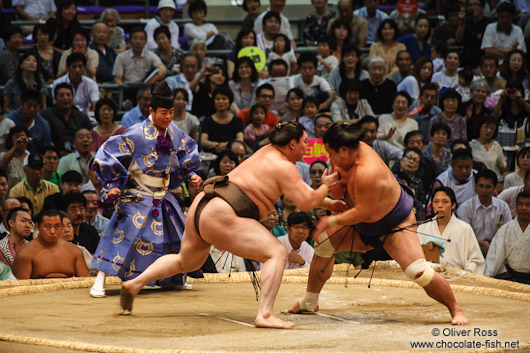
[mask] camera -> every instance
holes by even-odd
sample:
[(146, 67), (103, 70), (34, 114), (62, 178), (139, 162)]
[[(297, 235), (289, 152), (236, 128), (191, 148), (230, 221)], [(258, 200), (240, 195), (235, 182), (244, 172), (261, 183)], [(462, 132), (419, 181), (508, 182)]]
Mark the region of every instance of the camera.
[(516, 89), (514, 88), (507, 88), (506, 90), (506, 94), (509, 95), (515, 95), (516, 93)]
[(26, 144), (31, 144), (33, 141), (33, 137), (27, 137), (23, 139), (22, 142), (24, 142)]

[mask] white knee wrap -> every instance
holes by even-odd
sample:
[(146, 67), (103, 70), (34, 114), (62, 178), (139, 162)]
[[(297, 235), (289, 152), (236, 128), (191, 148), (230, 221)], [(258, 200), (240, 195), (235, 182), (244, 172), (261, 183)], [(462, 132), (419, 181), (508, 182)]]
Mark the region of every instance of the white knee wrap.
[(314, 310), (318, 304), (319, 293), (314, 293), (308, 292), (306, 291), (303, 298), (301, 298), (299, 302), (300, 306), (300, 310), (303, 312), (314, 312)]
[[(422, 287), (426, 286), (431, 282), (434, 275), (434, 271), (427, 263), (425, 259), (418, 259), (409, 265), (405, 270), (406, 276), (410, 278), (416, 282), (416, 283)], [(422, 272), (424, 273), (418, 278), (415, 277)]]
[(324, 230), (318, 237), (318, 244), (316, 247), (315, 245), (314, 254), (324, 258), (328, 258), (332, 257), (335, 253), (335, 250), (326, 232)]

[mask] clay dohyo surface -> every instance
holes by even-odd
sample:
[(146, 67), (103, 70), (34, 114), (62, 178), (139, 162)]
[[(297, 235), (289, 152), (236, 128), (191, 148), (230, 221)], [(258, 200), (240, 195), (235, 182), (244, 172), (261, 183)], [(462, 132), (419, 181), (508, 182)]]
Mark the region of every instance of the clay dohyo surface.
[[(62, 289), (25, 294), (21, 290), (13, 294), (13, 289), (28, 287), (16, 282), (0, 287), (0, 352), (55, 352), (59, 353), (84, 351), (115, 352), (193, 351), (214, 352), (354, 352), (412, 351), (413, 342), (431, 342), (439, 346), (415, 351), (433, 351), (472, 352), (493, 348), (497, 351), (504, 351), (505, 345), (519, 352), (530, 352), (530, 330), (528, 322), (530, 311), (530, 287), (457, 272), (444, 274), (455, 291), (455, 296), (470, 320), (470, 326), (450, 326), (450, 316), (446, 308), (432, 299), (404, 276), (400, 270), (382, 266), (376, 267), (370, 289), (367, 284), (372, 270), (364, 270), (356, 280), (352, 277), (358, 271), (350, 270), (346, 279), (345, 266), (338, 266), (333, 276), (320, 295), (320, 313), (302, 315), (280, 314), (304, 294), (308, 269), (286, 272), (275, 305), (275, 314), (296, 324), (293, 330), (256, 329), (252, 326), (258, 304), (247, 273), (210, 275), (204, 280), (195, 280), (191, 290), (144, 289), (137, 298), (131, 316), (119, 316), (119, 281), (111, 278), (107, 299), (90, 298), (87, 288)], [(86, 279), (82, 287), (89, 287), (94, 279)]]

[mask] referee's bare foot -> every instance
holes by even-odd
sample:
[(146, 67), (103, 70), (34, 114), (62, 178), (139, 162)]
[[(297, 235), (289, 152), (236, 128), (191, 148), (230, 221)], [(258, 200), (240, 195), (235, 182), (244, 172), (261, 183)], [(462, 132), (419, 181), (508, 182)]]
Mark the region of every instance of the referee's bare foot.
[(254, 322), (256, 327), (261, 328), (268, 328), (287, 329), (291, 329), (294, 325), (294, 324), (283, 320), (278, 318), (271, 314), (266, 316), (258, 313), (258, 315), (256, 318)]

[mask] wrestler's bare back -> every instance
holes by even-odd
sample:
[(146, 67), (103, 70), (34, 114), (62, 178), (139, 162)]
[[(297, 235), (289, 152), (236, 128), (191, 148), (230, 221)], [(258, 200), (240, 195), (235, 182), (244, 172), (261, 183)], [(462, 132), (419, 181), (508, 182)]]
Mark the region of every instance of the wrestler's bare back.
[(242, 164), (228, 174), (230, 180), (243, 190), (254, 203), (258, 206), (261, 219), (265, 218), (267, 214), (272, 208), (277, 199), (283, 194), (283, 190), (294, 192), (297, 188), (307, 188), (300, 177), (294, 163), (289, 161), (278, 149), (269, 145), (260, 149), (249, 158), (245, 160)]
[[(334, 170), (338, 172), (342, 180), (342, 188), (332, 191), (332, 196), (337, 197), (344, 196), (344, 200), (350, 209), (343, 213), (342, 217), (349, 213), (355, 220), (348, 224), (354, 224), (362, 222), (373, 223), (379, 221), (393, 209), (399, 200), (401, 193), (401, 189), (395, 177), (389, 168), (374, 150), (364, 142), (360, 142), (359, 144), (357, 157), (350, 168), (344, 169), (334, 163), (332, 158), (332, 163)], [(362, 205), (362, 219), (357, 218), (361, 215), (354, 211), (356, 203)]]

